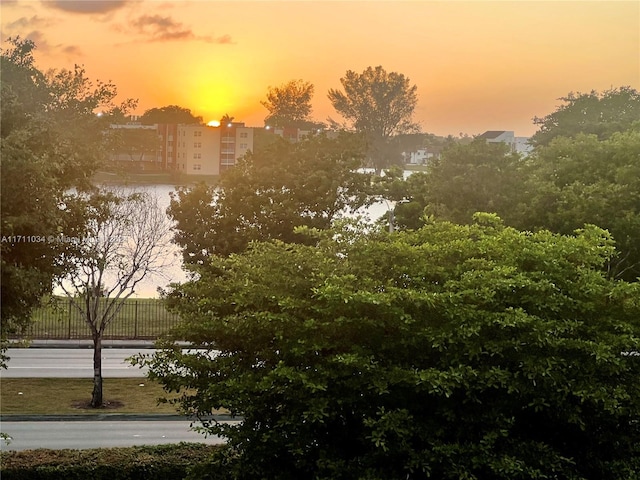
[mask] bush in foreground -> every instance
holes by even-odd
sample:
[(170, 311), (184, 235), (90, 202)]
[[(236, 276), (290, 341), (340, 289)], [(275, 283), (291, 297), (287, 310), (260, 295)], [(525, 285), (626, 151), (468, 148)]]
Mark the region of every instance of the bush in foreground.
[(494, 214), (477, 214), (473, 226), (434, 221), (414, 232), (374, 233), (346, 229), (326, 235), (316, 232), (316, 246), (256, 243), (245, 253), (211, 261), (210, 267), (196, 279), (178, 288), (170, 299), (186, 321), (176, 336), (209, 347), (211, 351), (182, 351), (177, 345), (159, 352), (149, 362), (151, 376), (183, 396), (178, 400), (186, 413), (203, 415), (222, 406), (244, 419), (238, 423), (208, 425), (209, 433), (226, 436), (233, 456), (228, 457), (234, 479), (425, 479), (528, 480), (532, 479), (625, 480), (640, 477), (640, 357), (633, 352), (640, 352), (640, 284), (610, 280), (601, 269), (616, 251), (608, 232), (590, 225), (572, 235), (521, 232), (504, 226)]
[[(58, 450), (44, 449), (8, 452), (1, 452), (0, 457), (1, 464), (0, 475), (3, 480), (165, 480), (178, 480), (186, 477), (190, 469), (225, 447), (187, 443), (167, 445), (78, 450)], [(212, 480), (216, 478), (223, 480), (224, 477), (209, 476)]]

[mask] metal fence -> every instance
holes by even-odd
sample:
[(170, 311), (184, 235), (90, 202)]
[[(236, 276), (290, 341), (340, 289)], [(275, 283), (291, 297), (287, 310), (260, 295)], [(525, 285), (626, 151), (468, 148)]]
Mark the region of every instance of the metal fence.
[[(126, 299), (114, 319), (105, 330), (103, 339), (156, 339), (178, 323), (179, 317), (167, 311), (162, 301), (155, 299)], [(91, 339), (91, 331), (86, 321), (79, 310), (73, 306), (72, 300), (67, 298), (54, 298), (48, 305), (35, 311), (30, 324), (26, 331), (15, 337), (34, 339)], [(106, 308), (100, 304), (100, 309)]]

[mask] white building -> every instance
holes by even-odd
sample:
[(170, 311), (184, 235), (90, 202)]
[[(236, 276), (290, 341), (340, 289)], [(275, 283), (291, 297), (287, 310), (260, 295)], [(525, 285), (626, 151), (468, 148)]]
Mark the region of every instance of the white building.
[(520, 154), (524, 156), (528, 155), (532, 149), (532, 147), (529, 143), (529, 137), (516, 137), (513, 131), (487, 131), (478, 137), (484, 139), (489, 143), (504, 143), (508, 145), (512, 151)]
[(414, 165), (427, 165), (435, 159), (439, 159), (441, 154), (442, 148), (440, 147), (426, 147), (417, 150), (413, 152), (404, 152), (403, 155), (407, 164)]

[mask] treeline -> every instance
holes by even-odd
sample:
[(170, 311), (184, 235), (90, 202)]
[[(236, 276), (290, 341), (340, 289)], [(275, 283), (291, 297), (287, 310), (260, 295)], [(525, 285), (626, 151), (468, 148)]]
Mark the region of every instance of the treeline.
[[(392, 170), (383, 177), (358, 173), (365, 161), (380, 168), (388, 140), (412, 127), (409, 107), (386, 116), (383, 102), (395, 84), (411, 107), (416, 88), (403, 76), (377, 67), (344, 76), (342, 91), (331, 91), (332, 100), (350, 126), (334, 136), (314, 136), (296, 144), (275, 139), (223, 174), (216, 189), (200, 186), (175, 192), (168, 212), (191, 279), (165, 293), (166, 305), (183, 320), (155, 356), (137, 358), (169, 392), (180, 392), (180, 410), (201, 417), (222, 406), (244, 421), (231, 424), (204, 423), (205, 431), (225, 436), (228, 444), (210, 464), (210, 473), (219, 472), (220, 461), (231, 479), (357, 478), (624, 479), (640, 477), (640, 289), (638, 279), (640, 223), (640, 94), (630, 87), (567, 96), (562, 107), (535, 122), (541, 127), (533, 138), (534, 151), (525, 158), (477, 139), (466, 145), (451, 144), (424, 174), (414, 174), (406, 180)], [(74, 298), (97, 301), (106, 289), (97, 279), (107, 266), (121, 273), (147, 271), (162, 254), (162, 247), (152, 258), (137, 255), (162, 246), (166, 231), (150, 228), (159, 217), (144, 197), (91, 191), (88, 181), (101, 147), (96, 107), (113, 100), (114, 88), (100, 84), (91, 88), (82, 71), (44, 76), (33, 65), (31, 42), (15, 42), (2, 56), (2, 236), (30, 238), (55, 232), (78, 238), (103, 238), (94, 245), (2, 243), (2, 329), (16, 328), (56, 280), (85, 278)], [(393, 229), (341, 218), (340, 212), (384, 199), (393, 208)], [(99, 335), (111, 317), (86, 316)], [(203, 348), (185, 352), (172, 341), (188, 339)], [(116, 238), (136, 238), (107, 256)], [(99, 406), (102, 386), (96, 380), (92, 402)], [(111, 228), (127, 234), (97, 236)], [(208, 475), (206, 464), (196, 474), (203, 479)]]

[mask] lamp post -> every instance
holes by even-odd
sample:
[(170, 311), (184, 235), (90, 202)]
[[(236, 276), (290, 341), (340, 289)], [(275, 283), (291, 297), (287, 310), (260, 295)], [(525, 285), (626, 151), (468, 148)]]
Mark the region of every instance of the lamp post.
[(404, 199), (397, 201), (392, 201), (393, 205), (392, 206), (386, 198), (380, 197), (385, 203), (387, 207), (389, 222), (389, 233), (393, 233), (395, 231), (395, 227), (394, 223), (395, 219), (394, 211), (395, 207), (398, 203), (406, 203), (410, 200)]

